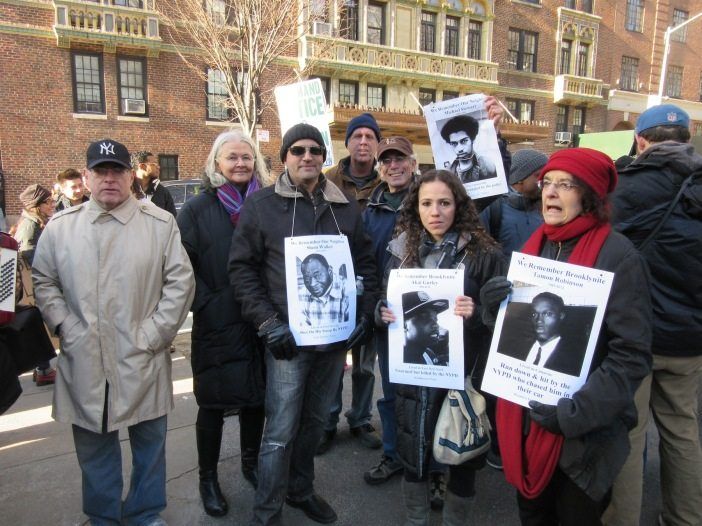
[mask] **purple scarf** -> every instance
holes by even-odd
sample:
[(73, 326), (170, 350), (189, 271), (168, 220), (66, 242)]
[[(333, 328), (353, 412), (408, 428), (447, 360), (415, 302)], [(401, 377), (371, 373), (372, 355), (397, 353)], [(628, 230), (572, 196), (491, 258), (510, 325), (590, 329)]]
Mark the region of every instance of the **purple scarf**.
[(236, 226), (238, 221), (241, 207), (246, 197), (260, 189), (260, 184), (255, 176), (249, 183), (243, 198), (237, 187), (229, 181), (216, 189), (218, 199), (230, 216), (231, 223)]

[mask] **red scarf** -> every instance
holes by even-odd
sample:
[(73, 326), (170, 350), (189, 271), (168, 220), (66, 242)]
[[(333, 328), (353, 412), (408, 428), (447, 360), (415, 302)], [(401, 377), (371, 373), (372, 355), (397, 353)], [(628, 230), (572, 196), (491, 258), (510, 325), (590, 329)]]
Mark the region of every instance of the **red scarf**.
[[(531, 499), (536, 497), (543, 491), (550, 481), (558, 463), (564, 439), (563, 435), (554, 435), (531, 420), (528, 436), (523, 441), (523, 406), (498, 398), (496, 414), (497, 433), (506, 481), (515, 486), (524, 497)], [(610, 224), (599, 224), (592, 215), (578, 217), (562, 226), (543, 225), (535, 231), (522, 248), (522, 252), (531, 255), (539, 255), (546, 239), (555, 242), (565, 241), (581, 236), (568, 260), (569, 263), (589, 267), (593, 266), (605, 241), (611, 230)]]

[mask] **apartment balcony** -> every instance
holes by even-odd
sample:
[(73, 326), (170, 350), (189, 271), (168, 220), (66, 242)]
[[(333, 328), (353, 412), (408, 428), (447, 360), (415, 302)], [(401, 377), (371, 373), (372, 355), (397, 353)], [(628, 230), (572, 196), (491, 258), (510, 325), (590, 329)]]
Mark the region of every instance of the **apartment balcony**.
[(308, 35), (306, 41), (305, 66), (311, 66), (315, 72), (332, 74), (342, 70), (375, 76), (387, 80), (394, 78), (441, 81), (464, 87), (467, 81), (476, 86), (495, 87), (498, 83), (497, 76), (498, 64), (489, 62), (383, 46), (318, 35)]
[(586, 105), (594, 105), (602, 101), (603, 80), (564, 74), (555, 77), (554, 86), (554, 103), (559, 104)]
[(147, 50), (147, 56), (158, 56), (161, 43), (159, 32), (159, 17), (154, 7), (154, 0), (117, 0), (117, 3), (123, 3), (128, 5), (116, 5), (115, 0), (54, 0), (55, 12), (55, 20), (54, 31), (57, 37), (57, 46), (69, 49), (74, 42), (102, 44), (105, 52), (116, 52), (117, 46)]

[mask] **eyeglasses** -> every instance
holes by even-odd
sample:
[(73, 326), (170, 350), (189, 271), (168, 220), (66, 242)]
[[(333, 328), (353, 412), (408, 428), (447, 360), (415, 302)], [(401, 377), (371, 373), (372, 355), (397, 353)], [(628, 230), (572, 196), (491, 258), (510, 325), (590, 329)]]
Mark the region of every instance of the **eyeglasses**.
[(308, 152), (314, 156), (322, 156), (325, 150), (323, 147), (317, 146), (292, 146), (287, 149), (292, 155), (297, 157), (304, 156)]
[(552, 186), (558, 192), (568, 192), (580, 186), (571, 181), (565, 181), (555, 182), (545, 179), (543, 179), (537, 183), (539, 190), (548, 190)]
[(399, 164), (400, 163), (404, 162), (407, 158), (407, 156), (388, 156), (380, 159), (379, 161), (382, 165), (389, 166), (394, 162)]

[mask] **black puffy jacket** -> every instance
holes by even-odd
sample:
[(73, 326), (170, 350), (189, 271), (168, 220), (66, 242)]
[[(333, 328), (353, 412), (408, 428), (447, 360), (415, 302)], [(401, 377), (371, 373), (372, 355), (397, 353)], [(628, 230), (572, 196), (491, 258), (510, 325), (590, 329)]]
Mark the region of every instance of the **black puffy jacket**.
[(663, 142), (651, 146), (630, 164), (619, 172), (619, 182), (612, 199), (613, 209), (613, 225), (638, 247), (661, 220), (685, 179), (694, 174), (691, 183), (684, 192), (678, 205), (655, 237), (642, 252), (651, 272), (651, 296), (653, 311), (653, 337), (652, 350), (654, 354), (673, 356), (694, 356), (702, 354), (702, 348), (699, 343), (702, 338), (702, 211), (702, 156), (695, 153), (691, 145), (672, 142)]
[(183, 244), (191, 260), (196, 280), (196, 293), (191, 309), (193, 313), (192, 346), (191, 364), (193, 372), (194, 392), (199, 406), (210, 408), (253, 407), (263, 404), (265, 388), (264, 382), (262, 349), (253, 326), (242, 318), (240, 304), (234, 298), (234, 286), (230, 284), (227, 268), (230, 247), (234, 228), (228, 214), (220, 203), (214, 191), (210, 189), (186, 202), (177, 218)]

